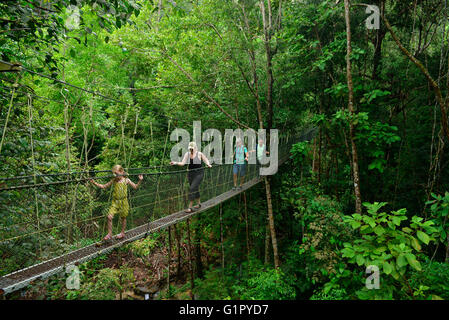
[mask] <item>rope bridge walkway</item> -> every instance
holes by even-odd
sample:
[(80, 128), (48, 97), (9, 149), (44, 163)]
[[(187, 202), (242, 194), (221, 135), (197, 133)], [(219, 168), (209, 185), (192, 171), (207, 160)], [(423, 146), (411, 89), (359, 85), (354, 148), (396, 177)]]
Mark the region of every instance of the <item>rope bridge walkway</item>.
[[(200, 209), (190, 213), (184, 211), (188, 201), (188, 191), (187, 170), (181, 170), (171, 167), (158, 172), (161, 168), (142, 168), (128, 169), (129, 178), (136, 183), (138, 174), (145, 176), (138, 190), (129, 190), (130, 212), (128, 218), (128, 229), (123, 239), (117, 239), (107, 242), (98, 242), (105, 235), (106, 215), (112, 196), (112, 188), (102, 190), (89, 183), (89, 172), (60, 173), (8, 178), (0, 178), (0, 213), (7, 221), (7, 225), (0, 225), (0, 293), (9, 293), (20, 289), (37, 279), (43, 279), (66, 270), (65, 266), (81, 263), (123, 245), (145, 237), (150, 233), (180, 222), (198, 213), (211, 208), (250, 188), (262, 181), (256, 165), (248, 164), (244, 186), (238, 190), (232, 190), (233, 180), (232, 164), (223, 164), (204, 169), (204, 177), (200, 188), (202, 204)], [(315, 132), (313, 128), (299, 136), (281, 139), (279, 143), (279, 166), (289, 159), (289, 151), (293, 143), (312, 140)], [(96, 171), (96, 180), (105, 183), (111, 179), (110, 171)], [(114, 229), (119, 229), (119, 220)]]

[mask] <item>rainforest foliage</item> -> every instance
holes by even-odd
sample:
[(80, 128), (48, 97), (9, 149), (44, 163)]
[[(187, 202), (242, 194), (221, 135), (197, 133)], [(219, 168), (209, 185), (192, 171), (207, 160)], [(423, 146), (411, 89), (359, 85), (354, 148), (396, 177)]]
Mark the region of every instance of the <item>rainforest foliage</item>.
[[(313, 141), (296, 143), (290, 150), (290, 158), (268, 182), (272, 189), (268, 207), (266, 185), (260, 184), (221, 205), (192, 218), (189, 228), (192, 238), (190, 256), (186, 221), (172, 229), (172, 285), (159, 294), (158, 298), (235, 299), (449, 299), (449, 158), (447, 129), (449, 105), (449, 3), (444, 0), (371, 1), (297, 0), (149, 0), (80, 0), (32, 1), (19, 0), (0, 3), (0, 53), (2, 62), (17, 63), (34, 72), (2, 72), (0, 96), (0, 160), (2, 177), (93, 169), (108, 170), (116, 163), (135, 168), (169, 164), (165, 156), (167, 133), (176, 127), (191, 130), (193, 121), (201, 120), (203, 128), (278, 128), (282, 136), (300, 134), (305, 128), (316, 127)], [(134, 288), (156, 281), (167, 282), (168, 230), (163, 231), (114, 251), (117, 260), (103, 256), (83, 265), (80, 290), (66, 290), (62, 279), (47, 280), (44, 290), (37, 285), (29, 287), (29, 295), (40, 298), (95, 299), (118, 299)], [(0, 211), (0, 234), (12, 224), (11, 217), (26, 210), (18, 206)], [(379, 8), (379, 29), (367, 29), (366, 2)], [(367, 289), (367, 266), (378, 267), (380, 289)], [(16, 261), (6, 250), (0, 252), (13, 271)], [(14, 255), (29, 256), (29, 247), (14, 248)], [(274, 225), (269, 224), (271, 206)], [(8, 201), (0, 191), (0, 202)], [(194, 269), (190, 275), (189, 257)]]

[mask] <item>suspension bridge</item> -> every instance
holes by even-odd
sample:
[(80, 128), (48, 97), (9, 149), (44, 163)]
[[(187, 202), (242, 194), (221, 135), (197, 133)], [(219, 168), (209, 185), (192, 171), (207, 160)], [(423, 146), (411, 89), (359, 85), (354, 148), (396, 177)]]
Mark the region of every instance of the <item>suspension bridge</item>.
[[(217, 205), (249, 189), (263, 180), (256, 165), (247, 164), (246, 180), (241, 189), (233, 190), (232, 164), (223, 164), (205, 168), (204, 178), (200, 188), (202, 204), (200, 209), (190, 213), (185, 212), (188, 192), (187, 170), (178, 170), (168, 166), (162, 171), (162, 167), (132, 168), (127, 170), (130, 179), (136, 181), (137, 175), (142, 174), (144, 178), (138, 190), (129, 190), (130, 213), (128, 219), (130, 228), (126, 231), (124, 239), (100, 242), (105, 233), (104, 221), (111, 198), (111, 190), (100, 190), (88, 182), (92, 176), (104, 183), (111, 179), (110, 171), (87, 171), (34, 175), (6, 178), (0, 178), (0, 212), (8, 215), (8, 224), (0, 226), (0, 237), (1, 271), (4, 275), (0, 279), (0, 290), (4, 295), (25, 287), (35, 280), (47, 278), (52, 275), (64, 272), (66, 266), (79, 264), (118, 247), (145, 237), (150, 233), (170, 226)], [(279, 166), (290, 158), (289, 151), (293, 144), (302, 141), (311, 141), (316, 130), (310, 129), (297, 136), (291, 137), (281, 137), (279, 143)]]

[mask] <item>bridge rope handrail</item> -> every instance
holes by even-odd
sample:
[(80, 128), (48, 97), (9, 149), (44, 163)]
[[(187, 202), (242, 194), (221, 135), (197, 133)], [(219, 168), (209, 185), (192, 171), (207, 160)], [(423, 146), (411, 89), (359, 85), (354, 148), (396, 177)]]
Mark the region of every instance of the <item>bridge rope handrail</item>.
[[(0, 177), (0, 182), (3, 181), (19, 180), (24, 179), (47, 177), (69, 176), (76, 175), (89, 174), (104, 173), (111, 172), (111, 170), (79, 170), (81, 171), (65, 172), (59, 172), (28, 175), (22, 175), (6, 177)], [(44, 183), (33, 185), (24, 185), (16, 186), (8, 188), (0, 188), (0, 191), (12, 190), (25, 188), (45, 186), (54, 184), (69, 183), (81, 182), (90, 180), (92, 178), (88, 178), (60, 181)], [(162, 164), (153, 166), (137, 167), (125, 168), (124, 167), (125, 171), (136, 170), (147, 170), (174, 167), (169, 164)], [(182, 172), (192, 171), (192, 169), (183, 169), (185, 170), (171, 171), (158, 172), (142, 173), (127, 173), (127, 176), (149, 175), (166, 174), (170, 174)], [(107, 176), (99, 176), (96, 178), (113, 178), (113, 175), (109, 175)], [(213, 166), (226, 165), (226, 163), (214, 163)], [(226, 156), (221, 158), (221, 162), (226, 161), (227, 157)]]
[[(15, 240), (22, 238), (27, 237), (31, 235), (37, 234), (56, 229), (65, 227), (71, 225), (73, 225), (94, 220), (102, 218), (104, 218), (104, 216), (100, 215), (100, 216), (78, 221), (75, 223), (60, 225), (59, 225), (42, 230), (15, 237), (4, 239), (0, 239), (0, 244), (10, 241)], [(161, 202), (172, 201), (179, 198), (183, 197), (185, 195), (177, 195), (179, 196), (175, 196), (160, 200), (158, 200), (142, 205), (143, 206), (134, 207), (131, 209), (136, 209), (141, 208), (159, 203)], [(230, 183), (232, 180), (230, 179), (225, 182), (211, 187), (206, 189), (202, 189), (202, 192), (212, 190), (218, 187), (218, 186), (222, 186)]]
[[(16, 190), (21, 189), (41, 187), (50, 185), (69, 184), (73, 183), (90, 181), (94, 177), (90, 177), (86, 178), (76, 179), (33, 184), (28, 184), (8, 187), (4, 188), (0, 188), (0, 191)], [(141, 172), (137, 173), (127, 173), (126, 176), (137, 176), (141, 175), (146, 176), (151, 176), (166, 175), (190, 172), (199, 170), (210, 169), (207, 167), (202, 168), (178, 170), (173, 171), (153, 172), (145, 173)], [(78, 173), (100, 173), (111, 172), (111, 170), (90, 170), (88, 171), (80, 171), (76, 173), (60, 173), (48, 174), (36, 175), (36, 177), (58, 176), (75, 175)], [(5, 181), (18, 179), (23, 178), (33, 178), (33, 175), (26, 176), (0, 177), (0, 179)], [(155, 169), (162, 166), (156, 166), (154, 167), (130, 168), (126, 170), (138, 170)], [(108, 175), (104, 176), (95, 176), (95, 178), (101, 179), (114, 178), (116, 175)], [(212, 167), (228, 165), (230, 164), (223, 163), (221, 164), (213, 164)], [(171, 167), (171, 165), (164, 165), (161, 167)]]

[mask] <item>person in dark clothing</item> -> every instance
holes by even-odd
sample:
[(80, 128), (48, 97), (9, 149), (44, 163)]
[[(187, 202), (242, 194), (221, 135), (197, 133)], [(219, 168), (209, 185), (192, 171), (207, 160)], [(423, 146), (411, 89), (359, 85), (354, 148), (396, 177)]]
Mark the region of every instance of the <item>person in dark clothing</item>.
[[(196, 142), (189, 142), (189, 152), (187, 152), (181, 162), (170, 162), (171, 166), (172, 165), (184, 166), (189, 160), (188, 170), (189, 194), (189, 208), (185, 211), (189, 213), (195, 211), (193, 210), (201, 208), (199, 187), (201, 183), (204, 176), (204, 168), (202, 165), (203, 160), (210, 169), (211, 166), (209, 161), (205, 155), (197, 150)], [(192, 208), (194, 200), (197, 200), (197, 205)]]

